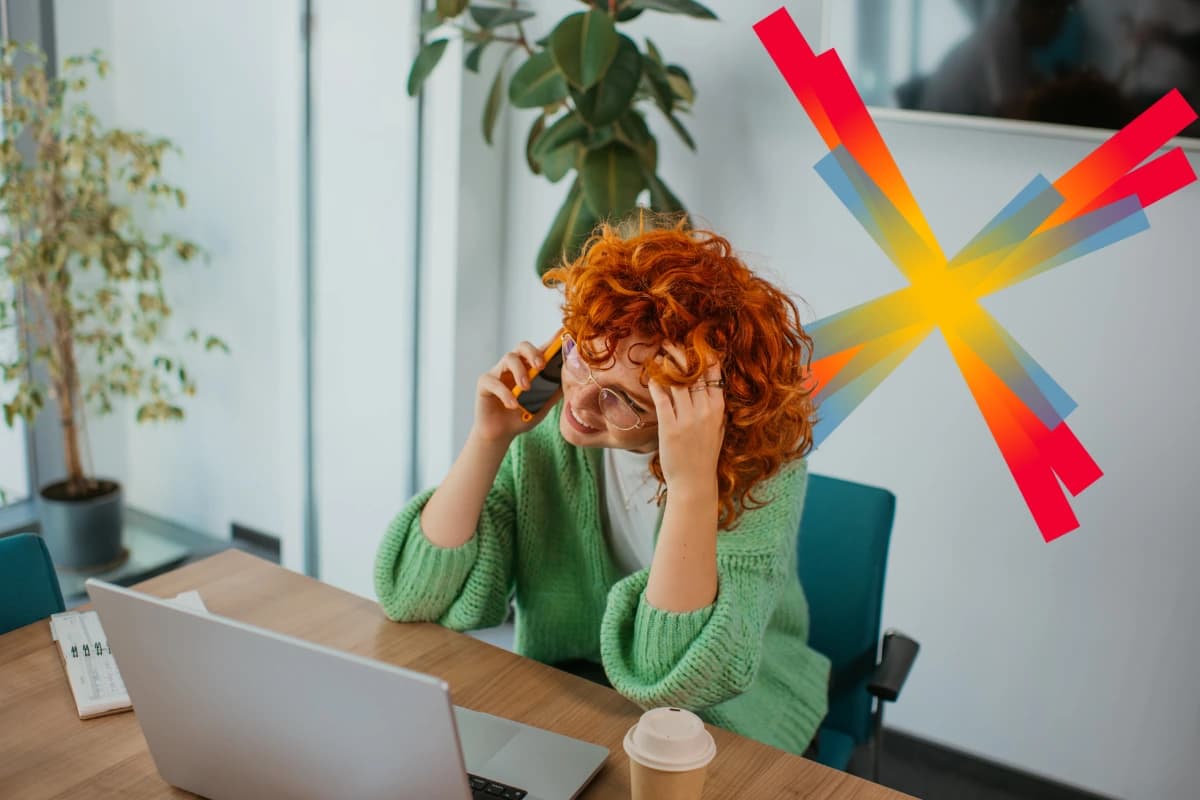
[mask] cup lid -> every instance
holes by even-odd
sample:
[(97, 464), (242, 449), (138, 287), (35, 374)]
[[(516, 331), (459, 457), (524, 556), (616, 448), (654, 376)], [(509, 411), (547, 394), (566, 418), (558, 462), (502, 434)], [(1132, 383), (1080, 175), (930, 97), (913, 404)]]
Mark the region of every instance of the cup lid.
[(645, 766), (662, 771), (675, 772), (689, 771), (706, 765), (715, 757), (716, 749), (715, 741), (698, 716), (684, 709), (674, 708), (660, 708), (647, 711), (627, 733), (624, 740), (624, 749), (629, 756)]

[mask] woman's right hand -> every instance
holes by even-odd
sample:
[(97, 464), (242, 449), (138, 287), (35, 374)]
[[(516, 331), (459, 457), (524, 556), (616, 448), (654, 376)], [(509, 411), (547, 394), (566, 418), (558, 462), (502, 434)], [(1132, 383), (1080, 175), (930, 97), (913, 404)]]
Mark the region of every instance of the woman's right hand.
[(528, 423), (522, 421), (521, 408), (511, 390), (514, 385), (519, 385), (524, 389), (530, 388), (529, 369), (545, 367), (542, 350), (526, 340), (503, 356), (495, 366), (482, 375), (477, 381), (473, 435), (487, 441), (508, 443), (519, 434), (537, 425), (555, 404), (561, 393), (561, 388)]

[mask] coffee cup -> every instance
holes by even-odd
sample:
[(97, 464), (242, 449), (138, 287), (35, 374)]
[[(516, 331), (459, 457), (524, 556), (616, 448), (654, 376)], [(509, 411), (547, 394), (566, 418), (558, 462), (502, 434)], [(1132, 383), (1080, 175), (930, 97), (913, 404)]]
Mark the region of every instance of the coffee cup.
[(624, 748), (630, 759), (632, 800), (697, 800), (701, 796), (709, 765), (716, 753), (715, 741), (698, 716), (688, 710), (670, 707), (647, 710), (625, 736)]

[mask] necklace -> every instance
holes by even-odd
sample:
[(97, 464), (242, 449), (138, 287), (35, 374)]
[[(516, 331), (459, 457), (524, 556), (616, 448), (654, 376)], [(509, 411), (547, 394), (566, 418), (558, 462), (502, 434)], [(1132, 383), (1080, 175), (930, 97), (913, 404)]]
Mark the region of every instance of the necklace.
[(624, 509), (628, 512), (631, 511), (638, 494), (640, 494), (654, 476), (647, 467), (641, 481), (631, 492), (626, 489), (622, 476), (622, 470), (614, 452), (610, 454), (612, 470), (615, 474)]

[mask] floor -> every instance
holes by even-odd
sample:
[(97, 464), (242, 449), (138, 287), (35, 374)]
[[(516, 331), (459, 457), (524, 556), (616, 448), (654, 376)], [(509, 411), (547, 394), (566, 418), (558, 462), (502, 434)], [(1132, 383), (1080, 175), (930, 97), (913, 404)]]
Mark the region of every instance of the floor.
[[(925, 800), (1113, 800), (1089, 792), (1055, 783), (990, 762), (968, 754), (958, 752), (885, 728), (880, 764), (879, 783)], [(856, 755), (851, 769), (864, 776), (869, 775), (869, 764), (863, 752)]]

